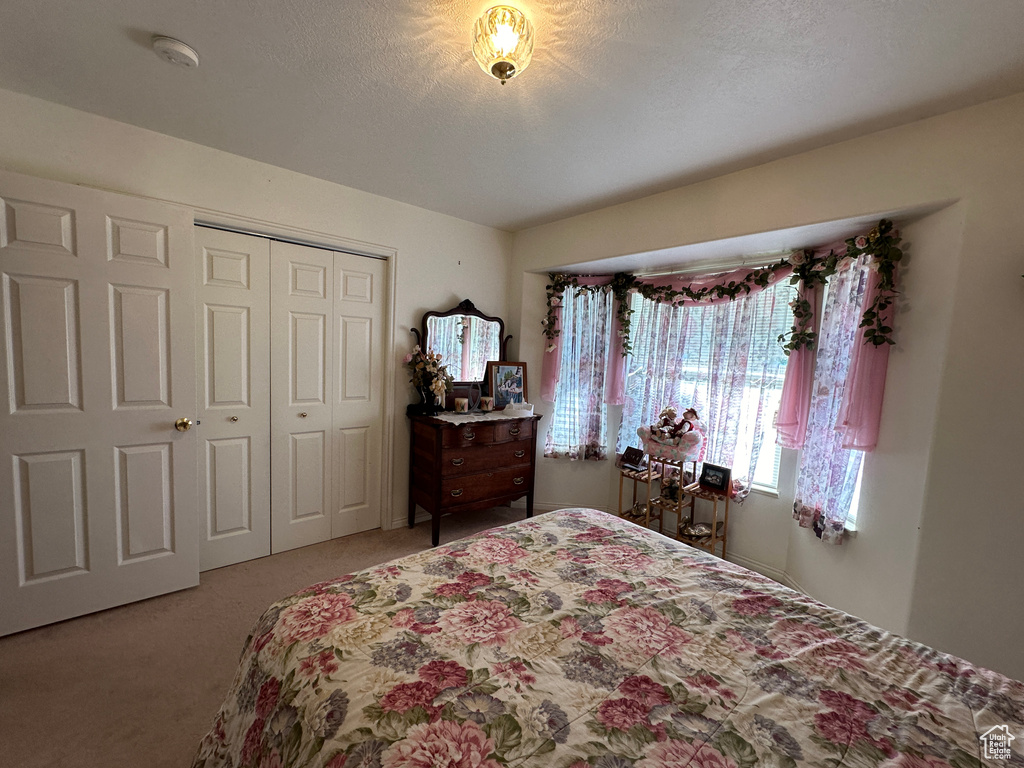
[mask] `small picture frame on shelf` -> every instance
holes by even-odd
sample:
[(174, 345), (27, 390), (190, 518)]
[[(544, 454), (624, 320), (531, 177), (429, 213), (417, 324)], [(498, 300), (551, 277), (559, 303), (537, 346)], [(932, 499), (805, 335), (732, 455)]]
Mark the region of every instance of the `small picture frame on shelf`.
[(629, 446), (624, 451), (621, 458), (620, 468), (635, 471), (642, 471), (646, 469), (646, 457), (641, 449)]
[(701, 472), (698, 483), (701, 489), (722, 495), (726, 495), (730, 492), (731, 480), (731, 468), (723, 467), (707, 463), (703, 463)]
[(497, 361), (490, 361), (487, 365), (487, 380), (489, 384), (489, 394), (493, 399), (493, 406), (495, 410), (501, 410), (511, 403), (523, 403), (528, 402), (527, 386), (527, 365), (523, 362)]

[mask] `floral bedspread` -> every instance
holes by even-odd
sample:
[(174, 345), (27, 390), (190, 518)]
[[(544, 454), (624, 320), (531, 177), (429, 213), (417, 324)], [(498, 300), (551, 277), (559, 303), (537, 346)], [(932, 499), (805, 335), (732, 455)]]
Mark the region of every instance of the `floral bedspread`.
[[(649, 768), (690, 765), (696, 768), (779, 768), (883, 765), (887, 768), (980, 768), (983, 764), (1024, 766), (1024, 684), (885, 632), (734, 565), (599, 511), (574, 509), (539, 516), (306, 589), (270, 607), (248, 638), (233, 685), (194, 761), (196, 768), (263, 766), (267, 768), (496, 768), (503, 766), (558, 768)], [(979, 737), (993, 727), (1018, 739), (1008, 760), (987, 760)]]

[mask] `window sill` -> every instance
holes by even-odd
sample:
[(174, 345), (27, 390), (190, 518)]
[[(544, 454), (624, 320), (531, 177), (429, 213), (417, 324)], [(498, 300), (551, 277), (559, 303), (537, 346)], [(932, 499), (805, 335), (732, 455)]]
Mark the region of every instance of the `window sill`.
[[(773, 498), (780, 498), (780, 494), (777, 488), (753, 484), (751, 486), (751, 493), (755, 493)], [(858, 534), (858, 530), (855, 524), (845, 526), (844, 535), (847, 538), (857, 538)]]

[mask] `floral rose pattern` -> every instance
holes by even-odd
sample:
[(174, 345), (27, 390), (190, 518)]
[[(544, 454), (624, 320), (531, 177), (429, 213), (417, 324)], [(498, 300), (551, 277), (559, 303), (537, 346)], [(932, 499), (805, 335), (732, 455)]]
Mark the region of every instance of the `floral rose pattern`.
[(570, 509), (523, 521), (308, 588), (269, 607), (247, 640), (233, 686), (195, 758), (194, 768), (790, 768), (847, 766), (891, 768), (985, 768), (978, 736), (1001, 724), (1018, 736), (1008, 766), (1024, 767), (1024, 684), (876, 628), (749, 571), (596, 510)]

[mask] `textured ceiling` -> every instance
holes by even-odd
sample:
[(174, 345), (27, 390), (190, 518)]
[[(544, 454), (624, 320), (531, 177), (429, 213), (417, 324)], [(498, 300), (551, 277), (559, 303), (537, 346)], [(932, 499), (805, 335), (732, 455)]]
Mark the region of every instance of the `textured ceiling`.
[[(1024, 90), (1024, 0), (530, 0), (518, 4), (535, 22), (537, 43), (531, 67), (505, 87), (484, 75), (469, 54), (472, 23), (491, 2), (468, 0), (4, 0), (0, 25), (0, 86), (483, 224), (513, 230), (653, 193), (850, 137)], [(190, 71), (165, 64), (148, 47), (154, 32), (180, 38), (200, 52), (201, 67)]]

